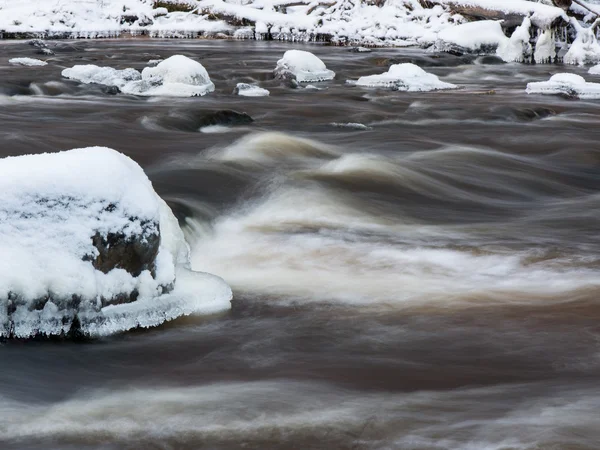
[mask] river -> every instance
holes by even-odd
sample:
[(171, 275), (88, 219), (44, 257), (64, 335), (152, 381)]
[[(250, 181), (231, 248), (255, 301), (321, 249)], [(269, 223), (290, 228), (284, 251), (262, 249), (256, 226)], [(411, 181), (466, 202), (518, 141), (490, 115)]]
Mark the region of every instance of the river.
[[(192, 268), (221, 275), (235, 291), (231, 312), (214, 316), (183, 318), (158, 327), (85, 342), (8, 342), (0, 345), (0, 447), (5, 450), (260, 449), (574, 450), (597, 449), (600, 441), (600, 303), (600, 153), (599, 102), (526, 95), (526, 82), (546, 80), (559, 70), (585, 75), (584, 69), (551, 65), (496, 64), (494, 59), (433, 55), (417, 49), (381, 49), (358, 54), (343, 48), (287, 43), (131, 39), (57, 42), (46, 68), (9, 67), (8, 57), (36, 56), (25, 42), (0, 42), (0, 157), (90, 146), (108, 146), (129, 155), (143, 166), (157, 191), (175, 211), (192, 246)], [(183, 54), (200, 60), (211, 75), (217, 91), (200, 99), (144, 98), (109, 94), (104, 88), (62, 79), (61, 70), (79, 63), (143, 69), (148, 60)], [(413, 62), (462, 89), (444, 92), (406, 93), (347, 86), (345, 80), (384, 71), (395, 62)], [(291, 47), (313, 51), (338, 75), (334, 81), (315, 84), (321, 89), (292, 89), (271, 78), (276, 61)], [(198, 129), (204, 114), (225, 109), (249, 113), (254, 123)], [(237, 82), (255, 82), (271, 91), (270, 97), (248, 98), (231, 95)]]

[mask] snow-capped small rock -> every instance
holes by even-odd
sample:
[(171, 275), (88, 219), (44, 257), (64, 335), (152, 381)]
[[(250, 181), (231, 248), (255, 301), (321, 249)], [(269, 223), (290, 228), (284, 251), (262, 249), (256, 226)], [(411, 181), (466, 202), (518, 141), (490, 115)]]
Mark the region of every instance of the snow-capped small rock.
[(238, 83), (233, 93), (241, 96), (254, 97), (270, 96), (270, 92), (266, 89), (253, 85), (245, 83)]
[(15, 58), (9, 59), (9, 63), (13, 65), (30, 66), (30, 67), (41, 66), (46, 66), (48, 63), (39, 59), (24, 57), (22, 58)]
[(391, 66), (388, 71), (382, 74), (366, 76), (361, 77), (357, 81), (349, 80), (346, 82), (349, 84), (366, 87), (385, 88), (401, 91), (417, 92), (450, 89), (457, 89), (456, 85), (442, 81), (435, 75), (427, 72), (412, 63), (404, 63)]
[(569, 73), (560, 73), (552, 76), (548, 81), (540, 82), (532, 82), (527, 84), (526, 93), (531, 94), (561, 95), (573, 98), (588, 99), (600, 99), (600, 83), (587, 82), (582, 76)]
[(87, 84), (100, 84), (110, 86), (122, 87), (129, 82), (142, 79), (141, 73), (133, 68), (127, 68), (122, 70), (118, 70), (111, 67), (102, 67), (91, 64), (87, 65), (78, 65), (65, 69), (61, 73), (63, 77), (67, 78)]
[(600, 75), (600, 64), (598, 64), (592, 67), (588, 70), (588, 73), (592, 75)]
[(122, 92), (134, 95), (151, 96), (189, 97), (198, 96), (202, 96), (214, 91), (215, 87), (210, 78), (208, 73), (202, 64), (183, 55), (174, 55), (157, 64), (155, 67), (148, 67), (144, 68), (141, 74), (141, 80), (128, 83), (121, 88)]
[(313, 82), (331, 80), (335, 77), (335, 72), (327, 69), (325, 64), (316, 56), (309, 52), (298, 50), (290, 50), (285, 52), (283, 58), (278, 61), (274, 73), (277, 78), (286, 79), (292, 78), (300, 82)]

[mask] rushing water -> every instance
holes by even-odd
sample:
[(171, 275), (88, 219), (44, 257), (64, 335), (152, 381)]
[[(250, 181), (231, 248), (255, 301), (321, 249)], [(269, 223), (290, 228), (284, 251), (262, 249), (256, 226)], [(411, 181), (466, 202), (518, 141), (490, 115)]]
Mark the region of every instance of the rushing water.
[[(272, 79), (271, 70), (289, 45), (241, 42), (111, 41), (59, 42), (47, 68), (8, 67), (8, 57), (35, 56), (33, 48), (21, 42), (0, 43), (0, 147), (2, 156), (101, 145), (121, 150), (143, 165), (158, 191), (177, 213), (193, 249), (193, 269), (220, 274), (235, 290), (232, 312), (219, 316), (185, 318), (148, 331), (133, 332), (88, 343), (7, 343), (0, 347), (0, 448), (5, 449), (419, 449), (597, 449), (600, 441), (600, 304), (600, 152), (599, 103), (525, 95), (526, 82), (544, 80), (557, 71), (585, 72), (574, 67), (499, 65), (406, 49), (389, 49), (357, 54), (343, 48), (309, 47), (338, 73), (335, 81), (317, 84), (322, 90), (293, 90)], [(85, 86), (60, 78), (62, 68), (84, 63), (141, 69), (148, 61), (177, 53), (199, 58), (212, 76), (217, 92), (199, 99), (151, 99), (109, 95), (99, 86)], [(389, 63), (412, 61), (464, 89), (441, 93), (401, 93), (345, 86), (345, 80), (386, 70)], [(226, 128), (199, 129), (201, 115), (224, 108), (250, 113), (255, 123)], [(237, 82), (257, 82), (271, 91), (270, 98), (244, 98), (231, 95)], [(366, 129), (333, 126), (348, 123), (362, 123)]]

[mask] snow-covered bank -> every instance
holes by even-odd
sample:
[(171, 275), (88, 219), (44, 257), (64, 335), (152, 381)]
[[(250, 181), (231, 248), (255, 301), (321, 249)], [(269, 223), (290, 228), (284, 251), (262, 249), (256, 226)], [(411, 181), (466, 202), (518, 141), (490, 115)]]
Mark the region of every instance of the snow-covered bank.
[[(595, 16), (589, 11), (582, 17), (581, 6), (574, 5), (568, 12), (553, 5), (551, 0), (247, 0), (68, 0), (19, 2), (12, 0), (0, 0), (0, 37), (61, 37), (80, 38), (113, 37), (124, 35), (144, 35), (152, 37), (267, 39), (298, 41), (322, 41), (345, 45), (392, 46), (414, 46), (429, 47), (438, 51), (488, 53), (496, 53), (507, 61), (547, 62), (555, 59), (563, 46), (558, 37), (565, 43), (574, 42), (571, 50), (559, 54), (567, 63), (582, 64), (600, 61), (600, 48), (595, 41), (595, 28), (587, 28)], [(576, 15), (577, 20), (567, 14)]]
[[(52, 154), (30, 155), (0, 159), (0, 325), (0, 337), (15, 337), (24, 338), (37, 335), (63, 335), (73, 331), (71, 326), (77, 322), (78, 331), (103, 334), (128, 328), (104, 325), (114, 311), (152, 309), (152, 315), (166, 320), (188, 310), (181, 305), (187, 301), (198, 302), (198, 296), (192, 300), (178, 297), (176, 267), (188, 265), (188, 247), (177, 221), (168, 206), (154, 191), (142, 169), (131, 159), (113, 150), (96, 147)], [(212, 281), (195, 289), (200, 293), (204, 288), (213, 303), (216, 291), (223, 307), (231, 297), (222, 281)], [(157, 321), (137, 314), (128, 319), (129, 327), (155, 325)], [(169, 302), (177, 297), (175, 311), (168, 314), (159, 310), (162, 303)]]

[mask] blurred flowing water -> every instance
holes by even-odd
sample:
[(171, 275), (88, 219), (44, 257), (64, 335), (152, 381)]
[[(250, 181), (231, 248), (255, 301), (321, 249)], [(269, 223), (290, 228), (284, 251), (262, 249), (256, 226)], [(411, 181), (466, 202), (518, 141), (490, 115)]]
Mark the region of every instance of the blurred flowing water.
[[(293, 45), (316, 53), (338, 75), (334, 81), (316, 84), (319, 89), (292, 89), (271, 78), (275, 63), (291, 45), (255, 42), (109, 40), (57, 42), (45, 68), (9, 67), (9, 57), (36, 55), (25, 42), (0, 42), (0, 155), (7, 156), (96, 145), (116, 148), (139, 162), (177, 215), (193, 249), (192, 268), (221, 275), (233, 288), (235, 299), (230, 313), (212, 317), (188, 317), (151, 330), (133, 332), (88, 343), (6, 343), (0, 346), (0, 447), (4, 449), (419, 449), (597, 449), (600, 438), (600, 302), (600, 153), (599, 102), (525, 95), (526, 82), (544, 80), (560, 70), (583, 74), (585, 69), (544, 65), (497, 64), (493, 58), (462, 58), (408, 49), (382, 49), (356, 54), (344, 48)], [(180, 53), (200, 60), (211, 75), (217, 92), (201, 98), (140, 98), (111, 94), (105, 88), (61, 79), (60, 70), (81, 63), (142, 69), (148, 61)], [(406, 93), (346, 86), (345, 80), (380, 72), (397, 62), (412, 62), (463, 88), (449, 92)], [(236, 126), (202, 128), (205, 115), (225, 108), (248, 113), (255, 122)], [(271, 97), (247, 98), (231, 95), (237, 82), (257, 83), (271, 91)]]

